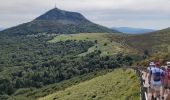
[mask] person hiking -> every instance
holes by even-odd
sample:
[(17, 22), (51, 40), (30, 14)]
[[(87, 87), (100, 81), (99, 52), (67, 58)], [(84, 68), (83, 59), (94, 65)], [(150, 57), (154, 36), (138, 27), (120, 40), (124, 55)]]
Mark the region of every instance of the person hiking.
[(148, 80), (150, 85), (151, 89), (150, 88), (151, 91), (154, 95), (152, 97), (153, 100), (157, 100), (157, 98), (160, 99), (160, 95), (161, 83), (161, 78), (163, 75), (164, 74), (162, 69), (160, 68), (160, 64), (161, 63), (157, 62), (156, 61), (155, 66), (154, 68), (151, 68), (149, 75), (149, 80)]
[(166, 91), (167, 89), (167, 84), (166, 71), (166, 67), (165, 66), (161, 66), (162, 71), (163, 69), (163, 74), (161, 78), (162, 85), (161, 90), (161, 97), (162, 95), (161, 99), (164, 100), (164, 94), (168, 92)]
[(148, 76), (152, 67), (153, 69), (155, 67), (155, 63), (154, 62), (150, 62), (148, 67), (147, 68), (146, 75), (145, 73), (145, 78), (148, 78)]
[[(148, 67), (147, 67), (147, 70), (145, 75), (145, 82), (147, 82), (147, 79), (149, 80), (149, 74), (152, 68), (154, 68), (155, 67), (155, 63), (154, 62), (150, 62)], [(151, 93), (153, 98), (153, 91), (151, 91), (150, 84), (148, 82), (149, 86), (148, 86), (148, 93)], [(146, 84), (146, 83), (145, 83)]]
[(166, 83), (167, 83), (165, 88), (168, 90), (168, 95), (166, 99), (166, 100), (170, 100), (170, 62), (167, 62), (166, 71), (165, 72), (166, 76), (165, 74), (166, 78)]

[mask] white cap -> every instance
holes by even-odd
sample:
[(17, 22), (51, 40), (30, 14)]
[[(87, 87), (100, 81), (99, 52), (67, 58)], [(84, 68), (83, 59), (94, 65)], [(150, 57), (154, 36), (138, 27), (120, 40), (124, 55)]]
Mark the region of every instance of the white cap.
[(169, 65), (170, 67), (170, 62), (168, 60), (167, 65)]
[(155, 63), (154, 62), (150, 62), (149, 66), (150, 65), (151, 66), (155, 66)]

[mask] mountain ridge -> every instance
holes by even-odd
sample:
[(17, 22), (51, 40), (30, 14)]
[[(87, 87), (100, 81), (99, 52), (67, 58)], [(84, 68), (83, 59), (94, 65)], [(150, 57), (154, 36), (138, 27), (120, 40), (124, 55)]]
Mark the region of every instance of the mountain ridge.
[(1, 32), (10, 35), (28, 35), (40, 33), (47, 33), (64, 34), (81, 33), (110, 33), (117, 32), (119, 31), (109, 29), (109, 28), (96, 24), (88, 20), (82, 15), (81, 14), (76, 12), (72, 12), (61, 10), (57, 8), (55, 8), (48, 11), (44, 14), (34, 19), (33, 21), (26, 23), (10, 28), (3, 31)]

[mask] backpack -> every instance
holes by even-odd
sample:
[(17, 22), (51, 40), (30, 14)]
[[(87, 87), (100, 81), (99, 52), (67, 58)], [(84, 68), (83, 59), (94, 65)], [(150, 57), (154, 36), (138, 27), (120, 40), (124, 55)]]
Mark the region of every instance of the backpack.
[(170, 68), (167, 68), (166, 71), (166, 75), (169, 81), (170, 79)]
[(154, 71), (155, 69), (155, 73), (152, 73), (153, 77), (153, 80), (156, 81), (160, 81), (161, 79), (161, 73), (160, 68), (158, 72), (155, 68)]

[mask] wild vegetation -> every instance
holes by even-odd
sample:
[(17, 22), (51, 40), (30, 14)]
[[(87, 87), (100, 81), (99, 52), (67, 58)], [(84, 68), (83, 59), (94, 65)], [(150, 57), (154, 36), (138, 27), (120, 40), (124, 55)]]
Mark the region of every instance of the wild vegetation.
[(90, 47), (87, 52), (80, 54), (80, 56), (82, 56), (90, 53), (95, 51), (96, 50), (100, 50), (101, 52), (101, 56), (111, 55), (113, 56), (117, 54), (130, 54), (135, 53), (137, 52), (130, 48), (129, 48), (121, 43), (110, 40), (109, 38), (111, 35), (114, 39), (115, 38), (119, 37), (119, 34), (115, 34), (101, 33), (92, 33), (94, 34), (88, 33), (80, 33), (82, 34), (77, 34), (63, 35), (65, 34), (57, 36), (53, 39), (48, 42), (53, 43), (54, 43), (62, 41), (66, 41), (70, 40), (77, 41), (93, 41), (95, 43), (94, 46)]
[(37, 99), (39, 100), (78, 100), (114, 100), (112, 99), (119, 100), (138, 100), (139, 98), (139, 84), (137, 80), (137, 78), (135, 74), (132, 70), (120, 69), (115, 69), (115, 70), (105, 75), (94, 78), (91, 80), (83, 82), (77, 85), (75, 85), (66, 89), (61, 91), (57, 91), (57, 92), (42, 98)]
[(138, 35), (134, 35), (126, 37), (127, 44), (132, 47), (143, 53), (146, 59), (140, 62), (139, 63), (140, 66), (146, 67), (148, 63), (148, 62), (153, 61), (160, 61), (161, 63), (161, 65), (165, 65), (167, 61), (170, 61), (170, 55), (169, 57), (170, 51), (170, 28), (168, 28), (166, 29), (154, 32), (147, 34)]
[[(41, 36), (31, 36), (33, 37), (26, 36), (8, 37), (2, 38), (0, 45), (1, 45), (0, 52), (1, 56), (0, 57), (0, 68), (1, 66), (0, 75), (0, 99), (8, 99), (12, 96), (18, 94), (24, 94), (20, 91), (28, 92), (33, 90), (30, 88), (43, 88), (43, 87), (51, 84), (58, 83), (71, 79), (78, 76), (84, 75), (90, 73), (94, 73), (102, 70), (115, 68), (120, 67), (124, 65), (130, 65), (137, 60), (138, 60), (138, 56), (118, 54), (114, 56), (106, 55), (108, 56), (101, 56), (101, 50), (95, 50), (89, 53), (84, 56), (80, 56), (80, 54), (87, 52), (89, 48), (93, 47), (95, 45), (95, 41), (85, 40), (80, 40), (76, 41), (72, 40), (61, 41), (53, 43), (48, 42), (53, 38), (48, 36), (43, 35)], [(80, 82), (82, 80), (76, 79)], [(29, 93), (27, 96), (29, 97)], [(67, 84), (70, 85), (72, 84)]]
[(165, 31), (167, 30), (163, 31), (163, 30), (161, 31), (148, 34), (139, 35), (129, 36), (127, 39), (126, 37), (128, 45), (132, 46), (132, 47), (137, 49), (141, 51), (145, 51), (148, 50), (146, 51), (153, 53), (151, 52), (157, 53), (155, 52), (159, 53), (164, 52), (168, 52), (170, 47), (169, 48), (170, 40), (170, 36), (169, 38), (170, 32), (170, 31)]
[[(1, 56), (0, 57), (0, 99), (4, 100), (8, 99), (13, 100), (24, 99), (33, 100), (42, 97), (46, 96), (51, 98), (56, 98), (53, 96), (47, 96), (48, 95), (54, 93), (60, 98), (69, 88), (73, 86), (73, 89), (82, 84), (86, 83), (93, 84), (91, 79), (98, 76), (103, 75), (107, 73), (109, 69), (114, 69), (118, 67), (131, 65), (137, 61), (139, 61), (139, 65), (145, 65), (151, 60), (159, 59), (163, 63), (170, 59), (168, 52), (170, 51), (169, 46), (169, 42), (168, 31), (160, 31), (160, 32), (148, 34), (138, 35), (134, 35), (98, 33), (91, 34), (87, 33), (55, 36), (46, 34), (35, 35), (17, 36), (13, 37), (1, 36), (5, 34), (1, 34), (0, 51)], [(97, 94), (94, 98), (100, 98)], [(101, 98), (110, 97), (108, 96), (103, 96)], [(58, 92), (60, 91), (64, 91), (66, 88), (65, 92)], [(70, 97), (75, 96), (70, 94)], [(158, 38), (161, 36), (162, 39)], [(134, 93), (130, 91), (129, 93)], [(121, 97), (123, 98), (127, 95)], [(140, 55), (143, 54), (143, 57)], [(139, 55), (137, 54), (139, 51)], [(152, 39), (152, 41), (149, 40)]]
[(17, 90), (14, 94), (10, 95), (11, 96), (7, 99), (12, 100), (20, 100), (18, 99), (27, 100), (33, 100), (37, 99), (41, 97), (43, 97), (56, 92), (56, 91), (60, 91), (65, 89), (74, 85), (76, 85), (87, 80), (89, 80), (99, 76), (104, 75), (112, 71), (112, 69), (107, 69), (105, 70), (97, 71), (88, 73), (83, 75), (79, 75), (67, 80), (64, 80), (60, 82), (44, 86), (41, 88), (32, 88), (34, 87), (28, 88), (22, 88)]

